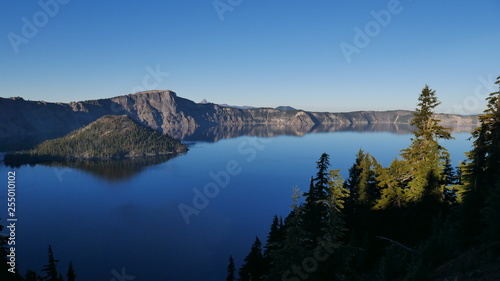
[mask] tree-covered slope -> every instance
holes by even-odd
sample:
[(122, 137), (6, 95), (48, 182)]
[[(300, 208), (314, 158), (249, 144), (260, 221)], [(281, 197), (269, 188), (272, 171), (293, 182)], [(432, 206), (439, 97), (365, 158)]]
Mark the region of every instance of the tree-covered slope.
[(129, 157), (156, 155), (174, 153), (178, 153), (187, 151), (187, 146), (168, 136), (164, 135), (157, 131), (146, 127), (138, 123), (128, 116), (115, 116), (109, 115), (103, 117), (80, 129), (74, 131), (63, 137), (43, 142), (30, 151), (27, 151), (6, 155), (5, 160), (9, 161), (22, 160), (23, 157), (30, 158), (50, 159), (65, 158), (94, 159), (103, 159)]

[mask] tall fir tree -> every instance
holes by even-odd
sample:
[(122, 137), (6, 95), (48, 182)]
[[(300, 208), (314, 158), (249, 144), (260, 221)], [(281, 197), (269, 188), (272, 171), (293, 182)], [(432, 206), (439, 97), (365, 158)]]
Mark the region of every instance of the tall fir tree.
[[(229, 263), (227, 269), (227, 274), (226, 281), (234, 281), (236, 280), (235, 275), (236, 270), (233, 258), (234, 257), (230, 256), (229, 261)], [(68, 281), (70, 281), (69, 279)]]
[(459, 180), (459, 174), (451, 164), (450, 158), (446, 158), (443, 173), (440, 184), (443, 186), (443, 201), (447, 204), (452, 205), (456, 205), (459, 199), (458, 198), (461, 188)]
[(324, 236), (325, 220), (328, 211), (325, 205), (320, 203), (320, 202), (328, 199), (327, 195), (329, 191), (329, 176), (330, 156), (324, 152), (316, 163), (317, 165), (317, 173), (315, 178), (311, 180), (310, 188), (309, 192), (305, 193), (306, 197), (304, 209), (304, 230), (312, 236), (309, 238), (310, 244), (307, 248), (312, 249), (317, 245), (315, 238), (316, 237)]
[(43, 278), (44, 281), (59, 281), (59, 275), (57, 271), (57, 265), (56, 265), (59, 261), (54, 258), (53, 252), (51, 247), (49, 244), (48, 253), (48, 264), (43, 267), (42, 271), (46, 272), (45, 273), (45, 275)]
[(345, 227), (343, 219), (342, 211), (344, 208), (346, 200), (349, 196), (349, 191), (344, 187), (343, 180), (340, 174), (340, 169), (336, 170), (330, 170), (330, 179), (328, 182), (329, 188), (327, 196), (327, 199), (320, 201), (320, 203), (326, 206), (327, 212), (326, 216), (323, 230), (325, 234), (323, 237), (317, 237), (325, 240), (326, 239), (330, 241), (339, 241), (345, 231)]
[(250, 252), (244, 260), (244, 264), (241, 267), (239, 271), (239, 276), (241, 281), (259, 281), (263, 280), (263, 277), (265, 273), (265, 267), (264, 260), (262, 252), (262, 244), (259, 238), (257, 236), (252, 246)]
[(405, 205), (406, 201), (404, 190), (404, 183), (406, 179), (404, 178), (408, 172), (409, 168), (403, 160), (396, 159), (393, 160), (388, 168), (378, 167), (377, 171), (378, 177), (377, 176), (378, 185), (381, 195), (373, 208), (377, 210), (395, 208), (401, 208)]
[(354, 164), (349, 169), (349, 175), (347, 179), (344, 184), (344, 187), (349, 190), (350, 196), (347, 202), (347, 209), (355, 211), (355, 205), (357, 205), (359, 196), (360, 198), (359, 191), (359, 187), (361, 180), (362, 167), (361, 164), (364, 159), (365, 154), (361, 148), (357, 154)]
[(413, 131), (414, 137), (411, 144), (408, 148), (403, 150), (401, 155), (408, 165), (409, 169), (404, 179), (406, 201), (413, 203), (418, 203), (425, 199), (438, 201), (442, 200), (443, 188), (440, 184), (443, 173), (444, 166), (449, 156), (446, 149), (439, 144), (439, 139), (452, 139), (451, 133), (451, 128), (441, 126), (439, 119), (434, 118), (434, 109), (440, 104), (434, 92), (427, 84), (423, 89), (419, 97), (419, 103), (413, 118), (410, 124), (417, 128)]
[(377, 179), (378, 175), (376, 172), (378, 167), (380, 166), (375, 158), (370, 153), (364, 153), (361, 148), (357, 153), (355, 162), (349, 170), (349, 179), (345, 182), (344, 187), (349, 190), (350, 194), (349, 198), (347, 200), (348, 209), (356, 209), (363, 208), (368, 209), (374, 206), (376, 201), (380, 198), (380, 192), (378, 186), (378, 181)]
[(279, 251), (283, 246), (283, 228), (282, 221), (275, 215), (273, 219), (264, 249), (264, 257), (266, 268), (266, 274), (270, 273), (276, 264), (276, 260), (278, 259), (278, 255)]
[(284, 278), (284, 274), (288, 271), (295, 265), (300, 264), (310, 253), (306, 247), (311, 244), (311, 235), (304, 229), (304, 205), (299, 203), (299, 201), (303, 195), (297, 187), (293, 189), (292, 199), (293, 203), (291, 207), (292, 210), (286, 218), (282, 228), (283, 238), (282, 246), (278, 249), (274, 260), (274, 264), (266, 279), (269, 280), (280, 280)]
[(70, 261), (67, 274), (66, 273), (67, 279), (67, 281), (75, 281), (76, 279), (76, 274), (75, 274), (73, 266), (71, 261)]
[[(487, 100), (487, 108), (482, 115), (479, 116), (480, 126), (473, 132), (472, 137), (474, 139), (473, 148), (468, 154), (468, 160), (463, 171), (463, 176), (465, 188), (461, 216), (460, 227), (462, 246), (469, 246), (482, 240), (500, 242), (500, 236), (498, 224), (498, 218), (500, 218), (500, 208), (498, 200), (500, 191), (500, 175), (498, 172), (500, 169), (500, 90), (490, 94)], [(495, 83), (500, 86), (500, 75)]]

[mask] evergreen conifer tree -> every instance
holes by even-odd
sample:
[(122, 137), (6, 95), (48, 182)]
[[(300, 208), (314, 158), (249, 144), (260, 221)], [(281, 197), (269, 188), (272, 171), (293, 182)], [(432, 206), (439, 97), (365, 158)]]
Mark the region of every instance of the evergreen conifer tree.
[[(236, 280), (235, 277), (235, 270), (236, 272), (234, 261), (232, 256), (230, 256), (229, 260), (229, 264), (227, 268), (227, 274), (226, 281), (232, 281)], [(68, 281), (70, 281), (69, 279)]]
[(57, 265), (56, 265), (59, 260), (54, 259), (54, 257), (52, 249), (50, 245), (49, 244), (48, 253), (48, 264), (43, 267), (42, 271), (44, 271), (46, 275), (42, 278), (46, 281), (59, 281), (59, 275), (57, 271)]
[(279, 251), (283, 246), (283, 229), (282, 220), (280, 221), (278, 217), (275, 215), (269, 232), (264, 250), (264, 257), (266, 268), (266, 274), (270, 273), (275, 265), (277, 260)]
[(67, 274), (66, 275), (67, 277), (67, 281), (74, 281), (76, 280), (76, 276), (74, 272), (73, 266), (71, 260), (70, 262)]
[[(491, 93), (487, 99), (487, 108), (482, 115), (479, 116), (480, 126), (473, 132), (472, 137), (474, 140), (472, 151), (468, 154), (468, 162), (463, 170), (463, 174), (465, 189), (461, 217), (460, 227), (463, 246), (467, 246), (479, 242), (478, 236), (488, 241), (500, 242), (500, 229), (498, 226), (498, 218), (500, 218), (500, 208), (498, 200), (500, 191), (500, 173), (500, 91)], [(500, 75), (495, 83), (500, 86)]]
[(252, 246), (250, 252), (244, 260), (244, 264), (242, 266), (239, 271), (240, 281), (261, 281), (265, 273), (265, 269), (264, 260), (262, 253), (262, 244), (259, 238), (257, 236)]
[(378, 175), (376, 172), (377, 168), (380, 166), (374, 157), (368, 153), (365, 153), (360, 149), (357, 154), (354, 165), (349, 170), (349, 179), (345, 182), (344, 187), (349, 190), (350, 194), (349, 198), (347, 200), (348, 209), (359, 209), (359, 207), (369, 208), (373, 207), (380, 196), (377, 179)]
[(301, 263), (308, 255), (310, 253), (307, 249), (307, 245), (311, 245), (311, 235), (304, 229), (304, 206), (299, 203), (302, 193), (299, 192), (298, 188), (294, 188), (292, 197), (293, 203), (291, 207), (292, 210), (285, 220), (285, 222), (282, 228), (283, 238), (282, 246), (277, 251), (274, 261), (274, 265), (268, 275), (267, 280), (280, 280), (283, 278), (283, 274), (290, 270), (293, 266)]
[(373, 209), (381, 210), (380, 209), (398, 208), (402, 208), (405, 204), (406, 200), (404, 190), (404, 184), (405, 180), (404, 177), (408, 172), (408, 167), (403, 160), (396, 159), (391, 162), (390, 167), (386, 168), (378, 167), (377, 172), (379, 175), (377, 178), (379, 188), (380, 188), (381, 197), (377, 201)]
[(312, 236), (308, 238), (311, 243), (307, 248), (312, 249), (317, 245), (315, 237), (320, 237), (324, 235), (325, 221), (328, 211), (325, 205), (320, 203), (320, 202), (328, 199), (327, 195), (329, 191), (329, 169), (330, 163), (329, 154), (323, 153), (318, 161), (316, 162), (318, 171), (315, 178), (311, 180), (310, 191), (304, 195), (306, 195), (304, 210), (304, 230)]
[(440, 183), (446, 161), (449, 156), (445, 148), (440, 145), (438, 139), (451, 139), (451, 128), (445, 127), (439, 125), (439, 120), (433, 117), (434, 110), (440, 103), (435, 95), (435, 91), (430, 89), (426, 84), (419, 97), (419, 103), (411, 123), (409, 123), (417, 128), (413, 131), (414, 137), (409, 148), (402, 150), (402, 156), (409, 168), (408, 172), (404, 176), (406, 201), (416, 203), (420, 202), (425, 199), (428, 199), (440, 201), (442, 198), (443, 188)]

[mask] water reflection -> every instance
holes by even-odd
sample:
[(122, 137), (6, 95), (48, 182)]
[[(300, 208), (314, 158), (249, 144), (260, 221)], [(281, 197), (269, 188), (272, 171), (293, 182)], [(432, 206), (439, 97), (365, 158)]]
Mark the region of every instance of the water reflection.
[[(254, 125), (241, 125), (223, 126), (199, 127), (194, 130), (186, 130), (186, 131), (175, 129), (165, 132), (176, 139), (187, 141), (193, 141), (216, 142), (222, 139), (226, 139), (244, 136), (273, 137), (285, 135), (288, 136), (301, 136), (312, 133), (339, 132), (343, 131), (347, 132), (364, 132), (368, 133), (375, 132), (388, 132), (396, 134), (411, 134), (414, 128), (407, 124), (385, 123), (372, 123), (368, 124), (323, 124), (311, 126), (303, 125), (294, 126), (285, 124), (281, 125), (258, 124)], [(467, 132), (471, 132), (475, 127), (463, 126), (465, 127), (454, 127), (453, 133)]]
[[(234, 125), (204, 126), (197, 127), (173, 128), (166, 131), (165, 133), (181, 141), (193, 141), (216, 142), (222, 139), (236, 138), (242, 136), (274, 137), (277, 136), (301, 136), (312, 133), (338, 132), (342, 131), (357, 132), (388, 132), (396, 134), (411, 134), (413, 127), (407, 124), (385, 123), (367, 123), (363, 124), (357, 123), (355, 124), (329, 124), (307, 125), (270, 124)], [(37, 144), (43, 141), (64, 136), (67, 132), (59, 132), (49, 134), (18, 137), (19, 138), (0, 139), (0, 152), (26, 150), (33, 148)], [(462, 127), (454, 127), (454, 133), (468, 132), (472, 132), (475, 126), (466, 126)]]
[(69, 160), (44, 162), (28, 164), (11, 163), (5, 162), (6, 166), (13, 168), (18, 168), (24, 165), (40, 165), (57, 168), (72, 168), (80, 170), (110, 182), (125, 181), (135, 176), (143, 171), (147, 167), (157, 165), (168, 161), (182, 154), (168, 154), (170, 155), (165, 155), (119, 159), (107, 160)]

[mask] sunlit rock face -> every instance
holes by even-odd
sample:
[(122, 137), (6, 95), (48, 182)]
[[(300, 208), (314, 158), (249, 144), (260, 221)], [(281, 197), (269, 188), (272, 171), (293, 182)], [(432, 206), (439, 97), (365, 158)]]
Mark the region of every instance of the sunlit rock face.
[[(25, 136), (48, 136), (41, 139), (57, 137), (84, 126), (106, 115), (127, 115), (144, 125), (181, 139), (187, 136), (195, 135), (197, 130), (209, 128), (221, 125), (227, 128), (220, 130), (229, 135), (235, 135), (238, 127), (262, 125), (278, 128), (278, 131), (293, 132), (300, 135), (323, 127), (330, 131), (334, 127), (352, 127), (379, 124), (396, 124), (405, 125), (409, 124), (413, 116), (411, 111), (398, 110), (388, 111), (366, 111), (342, 113), (308, 112), (287, 107), (283, 109), (263, 108), (254, 108), (244, 109), (219, 105), (211, 103), (197, 103), (177, 96), (175, 92), (166, 90), (140, 92), (133, 94), (104, 99), (65, 103), (53, 103), (42, 101), (28, 101), (21, 98), (0, 98), (0, 140), (6, 143), (13, 142), (17, 138)], [(443, 126), (478, 126), (477, 116), (465, 116), (446, 114), (437, 114)], [(261, 128), (255, 131), (262, 135), (262, 130), (268, 130), (272, 134), (271, 130)], [(218, 131), (212, 128), (212, 132)]]

